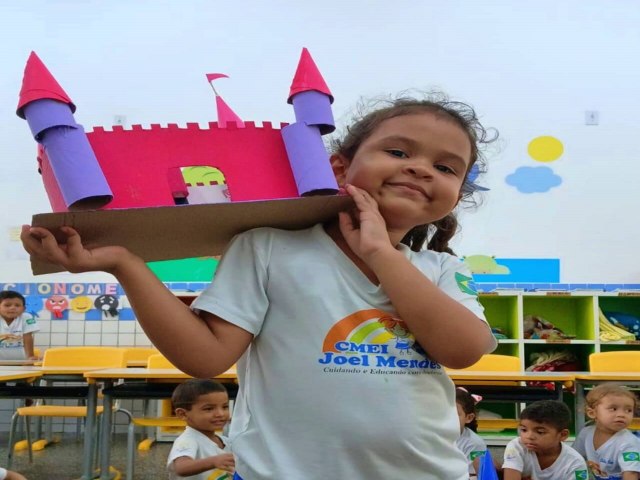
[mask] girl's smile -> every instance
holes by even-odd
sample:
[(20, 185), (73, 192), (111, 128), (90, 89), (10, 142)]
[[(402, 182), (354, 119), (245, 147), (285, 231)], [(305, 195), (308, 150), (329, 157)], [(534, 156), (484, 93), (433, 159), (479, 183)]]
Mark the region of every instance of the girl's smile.
[(461, 188), (470, 165), (471, 145), (467, 133), (450, 119), (432, 112), (424, 112), (397, 116), (383, 121), (360, 146), (351, 160), (336, 155), (332, 158), (339, 185), (351, 184), (368, 192), (377, 204), (390, 232), (398, 232), (400, 238), (413, 227), (433, 222), (446, 216), (454, 209), (460, 198)]

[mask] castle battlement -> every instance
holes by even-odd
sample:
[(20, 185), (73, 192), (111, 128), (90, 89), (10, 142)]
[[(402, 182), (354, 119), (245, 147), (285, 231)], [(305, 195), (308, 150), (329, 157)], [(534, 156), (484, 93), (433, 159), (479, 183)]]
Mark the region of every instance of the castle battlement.
[(245, 121), (242, 126), (238, 126), (236, 122), (228, 121), (224, 127), (215, 122), (197, 123), (199, 122), (189, 122), (182, 124), (178, 123), (156, 124), (133, 124), (129, 126), (118, 125), (106, 126), (94, 126), (89, 128), (86, 132), (87, 134), (94, 133), (125, 132), (156, 131), (169, 130), (167, 131), (184, 130), (197, 130), (201, 131), (225, 129), (226, 130), (252, 129), (265, 130), (280, 130), (290, 124), (287, 122), (278, 122), (277, 126), (270, 121)]
[[(321, 136), (335, 129), (331, 107), (333, 97), (307, 50), (303, 49), (287, 101), (293, 105), (296, 123), (244, 122), (222, 99), (214, 89), (218, 121), (204, 124), (190, 122), (183, 125), (177, 123), (122, 126), (96, 126), (86, 133), (73, 117), (76, 106), (33, 51), (26, 65), (17, 114), (26, 119), (35, 139), (39, 143), (38, 161), (44, 185), (54, 211), (154, 207), (225, 201), (243, 201), (291, 198), (317, 193), (336, 193), (337, 186)], [(191, 187), (215, 185), (222, 195), (214, 195)], [(209, 82), (227, 75), (205, 74)]]

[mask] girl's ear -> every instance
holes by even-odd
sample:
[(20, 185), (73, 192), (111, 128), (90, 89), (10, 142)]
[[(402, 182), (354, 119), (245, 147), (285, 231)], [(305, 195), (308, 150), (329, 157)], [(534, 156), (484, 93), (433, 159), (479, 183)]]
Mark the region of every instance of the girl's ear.
[(345, 185), (346, 174), (349, 164), (348, 160), (344, 156), (340, 154), (335, 154), (330, 157), (330, 161), (333, 172), (339, 187)]
[(470, 423), (476, 418), (476, 414), (474, 413), (467, 413), (465, 417), (465, 424), (469, 424)]
[(593, 420), (597, 419), (596, 418), (596, 413), (594, 408), (588, 407), (586, 409), (586, 413), (589, 418)]

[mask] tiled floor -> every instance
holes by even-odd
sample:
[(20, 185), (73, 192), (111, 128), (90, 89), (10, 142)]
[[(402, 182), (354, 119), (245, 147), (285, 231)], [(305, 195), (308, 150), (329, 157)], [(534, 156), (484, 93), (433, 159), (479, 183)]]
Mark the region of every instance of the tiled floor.
[[(16, 452), (12, 469), (24, 474), (28, 480), (63, 480), (78, 479), (81, 473), (82, 455), (82, 443), (75, 440), (75, 436), (71, 435), (39, 452), (34, 452), (34, 462), (30, 465), (26, 451)], [(136, 464), (134, 480), (146, 480), (167, 479), (166, 460), (172, 443), (155, 443), (148, 452), (138, 452), (136, 458)], [(125, 480), (124, 476), (126, 460), (126, 434), (115, 434), (111, 455), (111, 465), (121, 472), (121, 480)], [(6, 447), (7, 441), (6, 437), (0, 436), (0, 465), (6, 465)], [(502, 459), (503, 447), (491, 447), (491, 453), (495, 459)]]
[[(82, 442), (76, 440), (74, 435), (64, 437), (59, 443), (53, 444), (38, 452), (34, 452), (34, 462), (30, 465), (27, 451), (15, 452), (12, 469), (21, 473), (29, 480), (67, 480), (80, 478), (82, 467)], [(148, 452), (137, 452), (136, 461), (135, 480), (167, 479), (167, 475), (165, 466), (171, 443), (155, 443)], [(124, 480), (124, 476), (126, 460), (126, 434), (115, 434), (111, 455), (111, 465), (122, 473), (122, 480)], [(0, 465), (5, 465), (7, 456), (7, 436), (0, 436)]]

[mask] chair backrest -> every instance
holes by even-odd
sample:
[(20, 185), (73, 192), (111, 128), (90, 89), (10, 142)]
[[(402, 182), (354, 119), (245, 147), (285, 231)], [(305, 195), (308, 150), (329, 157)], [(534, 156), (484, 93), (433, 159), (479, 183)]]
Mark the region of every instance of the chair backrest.
[(484, 354), (480, 360), (473, 365), (464, 369), (464, 370), (475, 371), (500, 371), (504, 372), (521, 371), (520, 359), (518, 357), (505, 355), (493, 354)]
[(45, 351), (42, 365), (45, 367), (55, 367), (80, 366), (106, 368), (122, 368), (126, 367), (126, 349), (117, 347), (82, 346), (76, 347), (60, 347), (50, 348)]
[(152, 347), (126, 347), (126, 359), (127, 363), (132, 362), (140, 362), (146, 365), (148, 360), (149, 356), (160, 353), (157, 349)]
[(159, 353), (149, 356), (147, 362), (147, 368), (153, 369), (154, 368), (158, 369), (177, 368), (162, 354)]
[(640, 351), (610, 351), (606, 352), (593, 353), (589, 357), (589, 368), (591, 372), (640, 372)]

